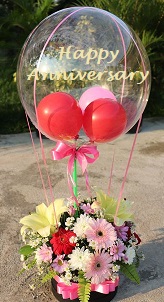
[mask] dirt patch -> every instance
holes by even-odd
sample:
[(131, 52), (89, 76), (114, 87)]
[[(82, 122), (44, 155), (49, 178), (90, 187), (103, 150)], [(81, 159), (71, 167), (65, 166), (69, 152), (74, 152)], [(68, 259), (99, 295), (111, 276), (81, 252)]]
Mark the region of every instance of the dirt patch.
[[(15, 176), (12, 180), (12, 185), (15, 185), (19, 183), (19, 185), (32, 185), (38, 188), (42, 188), (42, 184), (40, 175), (38, 169), (37, 163), (32, 163), (34, 164), (29, 165), (26, 169), (18, 173), (16, 178)], [(52, 186), (54, 186), (58, 183), (64, 178), (64, 174), (63, 173), (58, 171), (58, 167), (56, 167), (56, 165), (54, 170), (53, 166), (48, 163), (47, 167), (47, 171), (46, 173), (46, 169), (42, 162), (39, 163), (39, 164), (43, 179), (45, 186), (48, 186), (48, 176), (50, 177), (51, 182)], [(54, 173), (54, 171), (57, 171), (57, 173)]]
[(164, 142), (159, 142), (157, 143), (153, 142), (153, 143), (149, 145), (146, 147), (140, 149), (139, 152), (145, 155), (159, 155), (163, 153), (164, 153)]
[[(25, 207), (26, 205), (26, 201), (25, 196), (18, 191), (19, 190), (8, 189), (6, 188), (3, 192), (3, 197), (2, 201), (3, 201), (5, 205), (12, 207), (21, 207), (23, 203), (24, 207)], [(28, 206), (28, 203), (27, 204)]]

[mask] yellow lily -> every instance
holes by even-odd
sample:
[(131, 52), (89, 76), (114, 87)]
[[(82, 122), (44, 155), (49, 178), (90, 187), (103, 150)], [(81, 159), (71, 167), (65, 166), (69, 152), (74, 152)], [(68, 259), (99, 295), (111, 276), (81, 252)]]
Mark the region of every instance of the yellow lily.
[(20, 220), (20, 223), (24, 225), (22, 226), (21, 231), (21, 235), (23, 234), (26, 229), (31, 229), (34, 231), (38, 232), (42, 237), (46, 237), (55, 232), (56, 226), (60, 219), (61, 214), (67, 211), (68, 210), (66, 206), (64, 204), (64, 199), (56, 199), (53, 204), (52, 202), (48, 207), (43, 203), (37, 206), (36, 207), (36, 212), (24, 217)]
[(99, 204), (101, 209), (103, 209), (105, 219), (109, 221), (110, 222), (114, 222), (114, 216), (115, 218), (115, 223), (117, 226), (121, 226), (126, 221), (132, 221), (133, 219), (133, 215), (131, 212), (131, 203), (126, 200), (121, 200), (119, 209), (116, 218), (115, 216), (117, 205), (117, 200), (107, 195), (101, 191), (100, 191), (96, 193), (97, 195), (97, 201)]

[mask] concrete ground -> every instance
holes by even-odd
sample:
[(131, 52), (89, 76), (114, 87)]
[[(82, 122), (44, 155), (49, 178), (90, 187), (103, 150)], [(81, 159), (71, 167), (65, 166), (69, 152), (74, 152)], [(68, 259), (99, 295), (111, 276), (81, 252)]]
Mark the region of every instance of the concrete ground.
[[(164, 244), (162, 240), (164, 228), (164, 119), (151, 119), (144, 119), (142, 130), (138, 136), (124, 191), (124, 197), (132, 201), (136, 219), (137, 231), (140, 235), (142, 239), (141, 250), (144, 252), (145, 260), (141, 262), (139, 270), (141, 281), (140, 285), (133, 284), (121, 275), (120, 284), (117, 295), (113, 301), (130, 302), (164, 302)], [(21, 268), (20, 258), (18, 252), (21, 245), (20, 228), (19, 219), (34, 210), (36, 205), (44, 201), (44, 196), (36, 162), (35, 156), (33, 151), (29, 134), (19, 134), (17, 135), (0, 135), (0, 182), (1, 222), (1, 245), (0, 254), (1, 260), (0, 281), (1, 285), (0, 296), (0, 302), (33, 302), (31, 301), (45, 302), (56, 301), (51, 292), (50, 284), (48, 283), (35, 291), (31, 291), (28, 285), (31, 278), (30, 273), (26, 273), (18, 277), (18, 273)], [(97, 146), (100, 152), (100, 158), (93, 164), (88, 167), (89, 178), (91, 185), (102, 189), (107, 192), (111, 161), (114, 148), (116, 153), (114, 171), (112, 181), (111, 195), (118, 196), (124, 172), (133, 140), (135, 134), (127, 134), (116, 141)], [(55, 143), (46, 139), (43, 141), (47, 160), (48, 169), (54, 191), (55, 197), (69, 197), (66, 174), (67, 159), (56, 162), (52, 161), (50, 155), (50, 151)], [(84, 195), (88, 194), (86, 192), (84, 179), (79, 168), (79, 191)], [(40, 155), (39, 141), (34, 132), (34, 139), (36, 144), (36, 148)], [(41, 166), (45, 175), (45, 169), (40, 159)]]

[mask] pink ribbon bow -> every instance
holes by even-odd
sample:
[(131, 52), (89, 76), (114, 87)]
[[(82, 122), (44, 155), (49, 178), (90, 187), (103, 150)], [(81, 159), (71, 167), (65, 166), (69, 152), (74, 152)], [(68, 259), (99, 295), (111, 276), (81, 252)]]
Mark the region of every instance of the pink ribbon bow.
[(59, 160), (64, 158), (68, 156), (70, 157), (68, 163), (67, 170), (68, 182), (69, 188), (77, 203), (78, 203), (74, 195), (70, 182), (70, 178), (73, 185), (75, 185), (73, 180), (71, 174), (73, 170), (75, 158), (78, 161), (81, 167), (83, 173), (85, 173), (86, 185), (87, 188), (90, 193), (88, 178), (87, 172), (86, 170), (88, 163), (93, 163), (99, 157), (99, 153), (96, 146), (92, 145), (82, 145), (81, 147), (71, 146), (63, 142), (59, 141), (58, 141), (54, 149), (51, 150), (51, 152), (53, 160)]
[(68, 156), (70, 156), (68, 164), (68, 169), (69, 173), (71, 173), (73, 169), (74, 160), (77, 159), (82, 169), (83, 174), (86, 170), (88, 163), (93, 163), (99, 157), (99, 153), (96, 146), (92, 145), (84, 145), (78, 148), (74, 146), (70, 146), (63, 142), (59, 141), (56, 145), (54, 149), (51, 150), (53, 160), (59, 160), (64, 158)]

